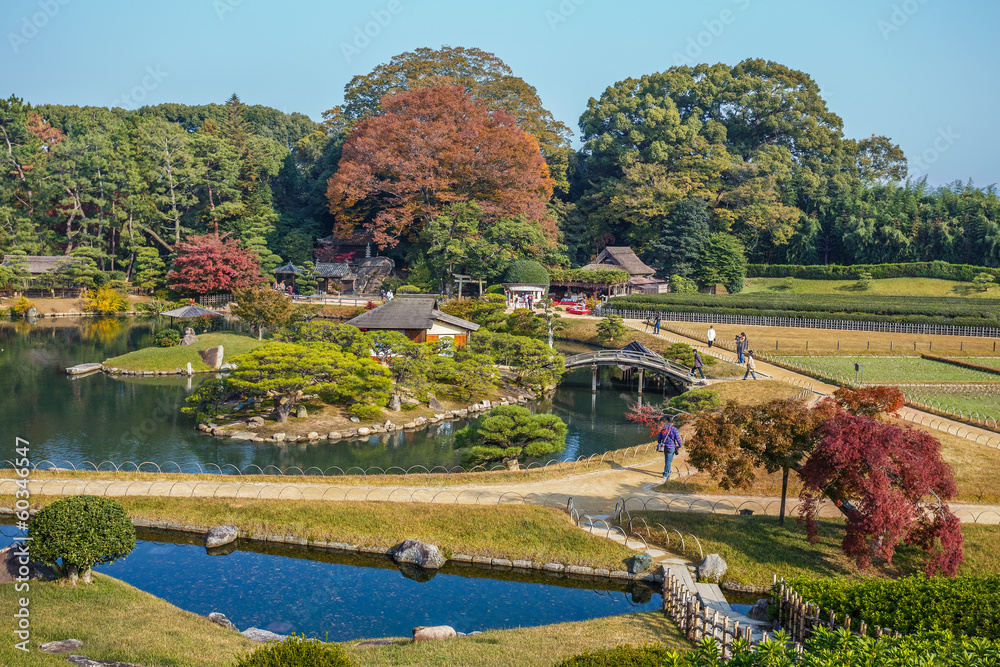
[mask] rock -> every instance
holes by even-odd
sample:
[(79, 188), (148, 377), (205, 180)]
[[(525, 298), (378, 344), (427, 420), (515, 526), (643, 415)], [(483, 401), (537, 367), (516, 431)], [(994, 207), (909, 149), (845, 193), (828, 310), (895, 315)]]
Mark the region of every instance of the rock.
[(57, 641), (41, 644), (39, 648), (43, 652), (52, 654), (65, 653), (75, 651), (83, 646), (83, 641), (76, 639), (67, 639), (65, 640)]
[(184, 336), (178, 344), (182, 346), (187, 346), (191, 345), (195, 343), (199, 340), (195, 334), (194, 330), (191, 328), (186, 328), (184, 332)]
[(644, 571), (652, 566), (653, 561), (651, 555), (647, 554), (636, 554), (631, 558), (630, 571), (633, 575)]
[(416, 418), (413, 421), (416, 426), (422, 426), (426, 424), (427, 423), (427, 419), (425, 417), (421, 416)]
[(388, 410), (392, 411), (397, 412), (401, 410), (401, 402), (400, 398), (398, 394), (394, 394), (391, 398), (388, 405)]
[(430, 395), (428, 404), (430, 409), (437, 411), (443, 411), (445, 408), (440, 402), (434, 395)]
[(358, 435), (362, 436), (366, 436), (370, 435), (372, 431), (368, 428), (366, 427), (362, 427), (358, 429)]
[(234, 542), (238, 536), (238, 529), (235, 525), (229, 524), (227, 525), (217, 526), (209, 530), (205, 536), (205, 549), (216, 548)]
[(296, 435), (286, 436), (286, 442), (292, 443), (296, 442), (301, 439), (300, 438), (300, 437)]
[(24, 319), (34, 319), (39, 317), (39, 312), (36, 307), (30, 306), (24, 313)]
[(422, 405), (420, 401), (412, 397), (406, 396), (408, 397), (402, 397), (401, 400), (402, 405), (414, 407)]
[(237, 545), (235, 541), (216, 547), (206, 548), (206, 555), (211, 556), (226, 556), (235, 552)]
[(276, 442), (280, 442), (284, 441), (286, 437), (286, 433), (275, 433), (272, 437)]
[(252, 440), (255, 436), (255, 434), (251, 432), (238, 432), (230, 435), (229, 437), (234, 440)]
[(352, 417), (354, 416), (350, 417), (350, 421), (353, 423), (360, 423), (361, 420), (357, 417)]
[(304, 419), (308, 418), (308, 411), (305, 405), (299, 405), (296, 409), (296, 417), (300, 419)]
[(66, 660), (71, 664), (80, 667), (139, 667), (131, 663), (125, 663), (113, 661), (101, 661), (92, 659), (86, 656), (78, 655), (69, 655)]
[(211, 612), (207, 617), (209, 620), (233, 631), (239, 632), (238, 628), (223, 614), (218, 612)]
[(756, 603), (751, 608), (747, 614), (750, 619), (758, 621), (767, 622), (771, 621), (768, 609), (770, 603), (768, 599), (758, 599)]
[(309, 432), (306, 436), (308, 440), (318, 440), (320, 437), (318, 433), (319, 432)]
[(431, 570), (425, 569), (417, 565), (410, 563), (397, 563), (397, 567), (402, 575), (406, 578), (421, 583), (425, 583), (433, 579), (437, 575), (437, 570)]
[(413, 421), (409, 421), (411, 422), (406, 422), (403, 426), (403, 428), (407, 429), (411, 429), (416, 428), (416, 423)]
[(250, 428), (259, 428), (265, 424), (265, 420), (259, 416), (248, 418), (247, 423)]
[(434, 641), (457, 637), (457, 632), (450, 626), (419, 626), (413, 628), (414, 642)]
[(265, 643), (273, 641), (282, 641), (286, 637), (270, 631), (254, 627), (246, 629), (240, 634), (255, 642)]
[(328, 436), (329, 441), (330, 440), (338, 440), (342, 438), (342, 434), (339, 432), (330, 432)]
[(264, 629), (271, 632), (283, 634), (287, 634), (293, 630), (294, 626), (286, 622), (279, 621), (275, 621), (268, 624)]
[(699, 581), (709, 581), (717, 583), (724, 577), (728, 569), (727, 565), (720, 555), (716, 554), (708, 554), (705, 558), (697, 567), (697, 575)]
[(407, 539), (393, 550), (393, 558), (396, 563), (412, 563), (426, 569), (439, 569), (448, 561), (440, 552), (437, 546), (425, 544), (415, 540)]

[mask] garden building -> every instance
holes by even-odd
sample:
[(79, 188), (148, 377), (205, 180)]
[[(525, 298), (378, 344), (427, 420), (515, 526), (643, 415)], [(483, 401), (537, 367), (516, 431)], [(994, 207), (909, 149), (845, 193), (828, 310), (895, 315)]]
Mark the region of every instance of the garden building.
[(455, 350), (464, 347), (473, 333), (480, 328), (478, 324), (438, 311), (438, 297), (431, 295), (399, 295), (393, 299), (346, 322), (364, 331), (397, 331), (416, 343), (435, 342), (444, 339), (453, 339)]
[(631, 277), (626, 286), (626, 291), (632, 293), (649, 293), (654, 294), (667, 291), (667, 283), (654, 277), (656, 270), (642, 262), (630, 247), (622, 246), (607, 246), (593, 262), (583, 267), (583, 270), (625, 270)]

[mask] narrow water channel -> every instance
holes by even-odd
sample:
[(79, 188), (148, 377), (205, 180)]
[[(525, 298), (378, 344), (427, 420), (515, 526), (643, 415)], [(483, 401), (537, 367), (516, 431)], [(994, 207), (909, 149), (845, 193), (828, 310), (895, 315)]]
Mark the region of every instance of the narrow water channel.
[[(435, 425), (422, 430), (333, 443), (277, 445), (218, 440), (195, 432), (193, 418), (178, 412), (186, 397), (206, 375), (192, 379), (169, 377), (139, 378), (112, 377), (100, 373), (78, 378), (67, 377), (64, 368), (80, 363), (98, 361), (151, 345), (153, 332), (164, 325), (153, 319), (73, 319), (40, 320), (34, 325), (22, 322), (0, 322), (0, 376), (5, 384), (0, 399), (0, 442), (11, 442), (17, 437), (30, 441), (32, 462), (50, 461), (54, 466), (99, 466), (103, 463), (152, 462), (163, 466), (170, 461), (187, 471), (197, 471), (197, 466), (233, 466), (252, 472), (274, 466), (282, 469), (314, 467), (335, 474), (338, 469), (456, 465), (461, 462), (453, 446), (454, 432), (466, 424), (463, 420)], [(635, 401), (634, 386), (616, 367), (601, 369), (601, 388), (596, 396), (591, 393), (589, 369), (569, 373), (550, 400), (537, 402), (532, 409), (558, 414), (569, 426), (566, 449), (552, 458), (566, 460), (648, 442), (647, 430), (622, 418), (630, 402)], [(171, 464), (163, 470), (177, 470)]]
[[(460, 632), (533, 626), (584, 620), (660, 608), (660, 595), (643, 584), (617, 584), (609, 580), (561, 578), (539, 574), (515, 574), (450, 564), (423, 582), (420, 569), (405, 577), (388, 558), (340, 554), (298, 547), (281, 547), (241, 541), (236, 551), (227, 555), (207, 555), (199, 537), (141, 530), (135, 551), (124, 560), (95, 568), (99, 572), (115, 577), (186, 610), (203, 616), (215, 611), (225, 613), (241, 631), (254, 626), (282, 634), (299, 633), (333, 641), (392, 636), (410, 636), (413, 627), (423, 625), (450, 625)], [(0, 524), (0, 548), (9, 545), (16, 529)]]

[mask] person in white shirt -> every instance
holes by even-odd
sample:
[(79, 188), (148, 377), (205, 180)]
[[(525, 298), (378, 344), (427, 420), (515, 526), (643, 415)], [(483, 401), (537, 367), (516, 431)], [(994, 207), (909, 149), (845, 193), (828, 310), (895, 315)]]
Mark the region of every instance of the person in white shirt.
[(714, 328), (714, 325), (710, 325), (707, 335), (708, 347), (713, 347), (716, 336), (716, 332)]

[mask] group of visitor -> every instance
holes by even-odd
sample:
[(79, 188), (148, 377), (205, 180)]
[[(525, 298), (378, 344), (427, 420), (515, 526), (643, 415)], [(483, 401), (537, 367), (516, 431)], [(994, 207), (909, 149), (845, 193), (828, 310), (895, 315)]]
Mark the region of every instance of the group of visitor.
[(286, 287), (285, 281), (276, 282), (272, 285), (273, 289), (277, 291), (291, 296), (294, 292), (294, 285), (289, 283)]

